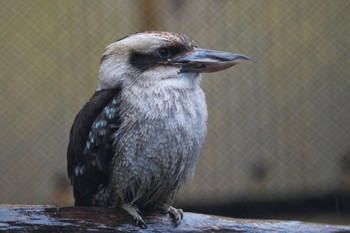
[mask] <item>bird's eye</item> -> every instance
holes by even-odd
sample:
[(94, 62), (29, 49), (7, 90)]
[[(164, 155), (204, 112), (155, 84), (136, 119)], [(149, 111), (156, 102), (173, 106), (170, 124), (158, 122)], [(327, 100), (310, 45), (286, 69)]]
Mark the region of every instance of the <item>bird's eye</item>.
[(166, 48), (162, 48), (158, 49), (157, 53), (160, 58), (165, 59), (170, 57), (170, 51)]

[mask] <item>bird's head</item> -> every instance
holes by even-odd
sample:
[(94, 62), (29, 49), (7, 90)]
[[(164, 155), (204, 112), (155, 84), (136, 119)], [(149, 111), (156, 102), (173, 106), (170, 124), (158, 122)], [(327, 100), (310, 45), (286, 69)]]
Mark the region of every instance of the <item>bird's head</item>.
[(152, 31), (133, 34), (123, 38), (109, 45), (102, 57), (99, 73), (97, 90), (108, 89), (118, 86), (139, 85), (144, 87), (158, 85), (180, 88), (191, 88), (198, 84), (200, 77), (200, 73), (214, 72), (226, 69), (235, 65), (244, 60), (249, 60), (249, 58), (243, 55), (213, 50), (202, 49), (197, 47), (194, 41), (185, 35), (178, 34), (167, 32), (156, 32)]

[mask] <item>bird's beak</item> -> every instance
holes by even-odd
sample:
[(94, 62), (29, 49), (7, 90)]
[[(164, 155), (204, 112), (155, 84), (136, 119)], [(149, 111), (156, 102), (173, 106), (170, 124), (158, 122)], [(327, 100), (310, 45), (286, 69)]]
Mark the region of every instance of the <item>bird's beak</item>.
[(245, 60), (249, 60), (249, 57), (243, 55), (220, 51), (203, 49), (199, 48), (195, 48), (193, 52), (189, 52), (184, 55), (174, 59), (172, 62), (182, 66), (181, 72), (187, 72), (206, 73), (215, 72), (223, 70), (231, 67)]

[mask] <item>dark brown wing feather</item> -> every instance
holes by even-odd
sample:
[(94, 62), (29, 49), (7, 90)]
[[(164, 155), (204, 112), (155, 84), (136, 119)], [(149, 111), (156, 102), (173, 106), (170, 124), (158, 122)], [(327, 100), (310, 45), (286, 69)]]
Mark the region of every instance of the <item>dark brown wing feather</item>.
[(75, 205), (80, 206), (86, 206), (91, 205), (92, 198), (98, 189), (106, 185), (109, 179), (110, 171), (110, 163), (113, 156), (112, 139), (112, 135), (118, 128), (120, 120), (117, 113), (118, 109), (118, 97), (120, 93), (120, 89), (110, 89), (95, 92), (91, 98), (82, 108), (77, 115), (70, 132), (70, 139), (67, 152), (67, 164), (68, 172), (73, 188), (75, 200)]

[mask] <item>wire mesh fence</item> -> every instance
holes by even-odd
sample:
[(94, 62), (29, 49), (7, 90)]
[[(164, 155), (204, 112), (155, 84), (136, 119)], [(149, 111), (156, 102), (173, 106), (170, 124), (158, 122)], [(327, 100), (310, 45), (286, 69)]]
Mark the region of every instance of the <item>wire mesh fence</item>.
[(72, 205), (72, 195), (66, 172), (66, 151), (70, 127), (77, 112), (94, 92), (100, 57), (106, 45), (119, 38), (138, 31), (153, 30), (172, 31), (187, 34), (202, 47), (245, 54), (252, 58), (250, 62), (204, 78), (202, 85), (206, 94), (209, 113), (208, 134), (193, 180), (179, 193), (177, 201), (181, 203), (223, 203), (237, 199), (263, 200), (325, 195), (332, 192), (340, 192), (350, 197), (350, 58), (350, 1), (345, 0), (307, 1), (278, 0), (256, 1), (213, 1), (209, 0), (199, 1), (180, 0), (174, 1), (111, 1), (17, 0), (11, 1), (1, 0), (0, 17), (0, 73), (1, 77), (0, 114), (0, 203), (51, 204)]

